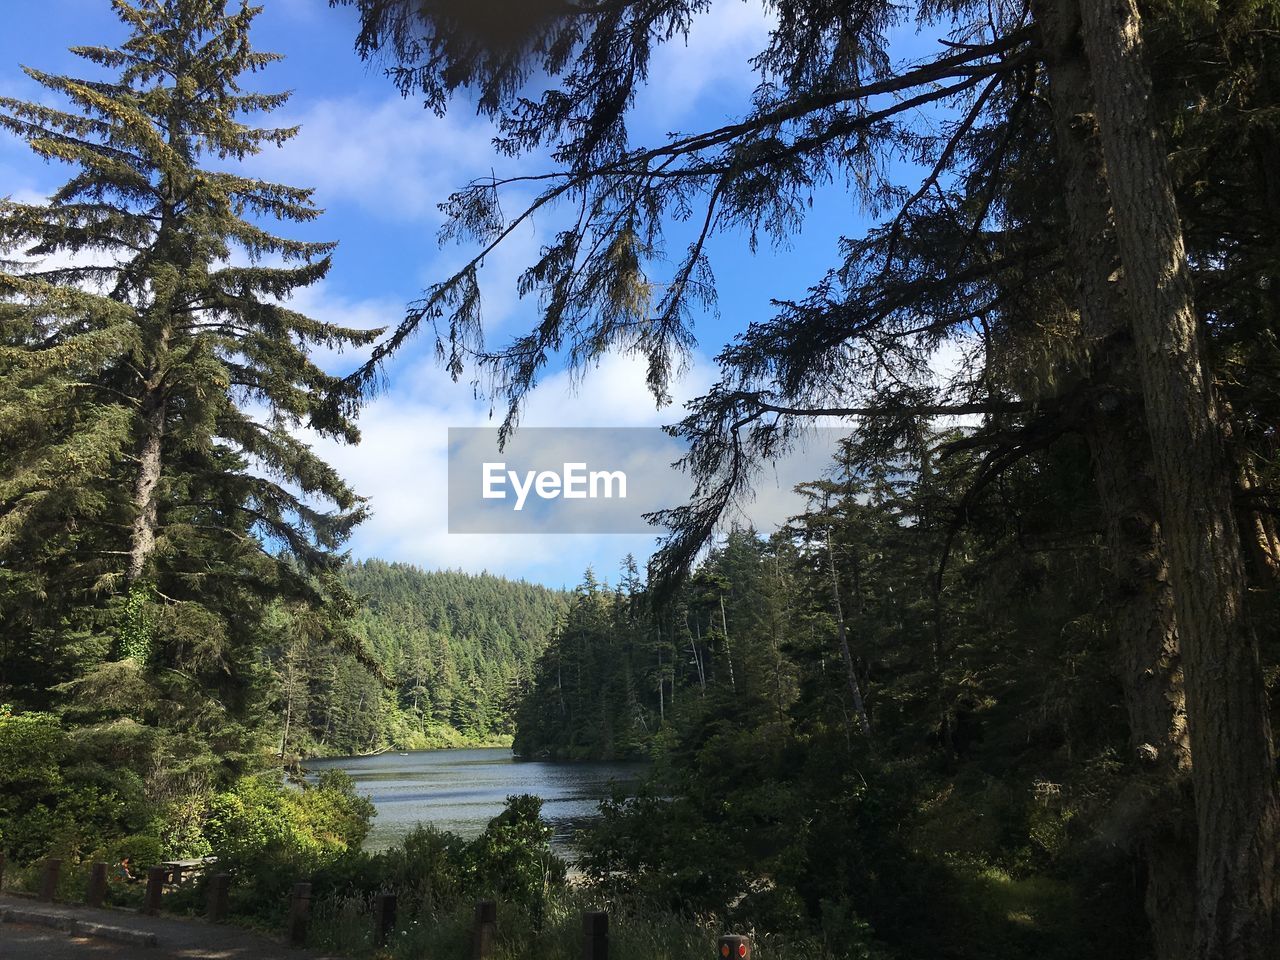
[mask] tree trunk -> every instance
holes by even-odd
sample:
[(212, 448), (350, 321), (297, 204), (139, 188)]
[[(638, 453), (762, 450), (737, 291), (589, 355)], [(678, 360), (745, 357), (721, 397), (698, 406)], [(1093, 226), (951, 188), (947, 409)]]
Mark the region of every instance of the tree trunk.
[[(955, 760), (954, 705), (948, 693), (945, 667), (943, 607), (942, 602), (943, 576), (942, 542), (934, 532), (927, 535), (928, 566), (934, 572), (926, 575), (929, 591), (930, 615), (930, 665), (939, 744), (949, 765)], [(921, 506), (917, 519), (918, 530), (922, 533), (933, 529), (933, 520), (926, 505), (930, 503), (933, 478), (931, 438), (922, 426), (916, 437), (920, 460), (919, 474), (916, 489), (916, 497)]]
[(665, 723), (665, 696), (664, 685), (661, 640), (660, 629), (658, 633), (657, 658), (657, 686), (659, 695), (660, 717), (660, 724)]
[[(694, 632), (690, 634), (690, 643), (698, 676), (701, 693), (705, 697), (706, 687), (706, 675), (700, 652), (700, 627), (695, 617)], [(686, 613), (686, 628), (688, 628), (688, 617)]]
[(722, 628), (724, 640), (724, 644), (730, 681), (732, 690), (736, 691), (736, 683), (734, 675), (734, 669), (731, 648), (727, 626), (727, 621), (723, 599), (723, 594), (719, 599), (719, 605), (722, 618)]
[[(1259, 582), (1273, 589), (1280, 587), (1280, 539), (1273, 518), (1257, 509), (1248, 509), (1245, 514), (1245, 532)], [(1249, 453), (1245, 452), (1242, 456), (1242, 462), (1238, 469), (1238, 484), (1241, 492), (1247, 498), (1257, 490), (1261, 484)]]
[(162, 446), (165, 428), (166, 408), (165, 398), (157, 391), (151, 391), (144, 397), (142, 415), (143, 435), (138, 448), (138, 464), (131, 501), (134, 513), (125, 576), (126, 592), (140, 579), (155, 545), (157, 521), (156, 491), (162, 472)]
[(1280, 806), (1277, 802), (1273, 746), (1257, 643), (1244, 611), (1245, 583), (1240, 538), (1231, 502), (1232, 484), (1211, 388), (1202, 369), (1193, 291), (1163, 143), (1149, 110), (1150, 78), (1144, 62), (1138, 10), (1132, 0), (1083, 0), (1082, 34), (1091, 70), (1101, 140), (1154, 461), (1184, 667), (1198, 830), (1196, 956), (1218, 960), (1258, 960), (1271, 955), (1276, 913), (1276, 864)]
[(1191, 760), (1185, 713), (1185, 695), (1173, 598), (1160, 526), (1150, 441), (1146, 432), (1141, 398), (1134, 390), (1136, 364), (1124, 301), (1112, 277), (1118, 258), (1103, 163), (1095, 124), (1089, 70), (1079, 38), (1079, 13), (1075, 0), (1042, 0), (1036, 5), (1049, 72), (1056, 152), (1068, 217), (1068, 252), (1076, 273), (1082, 337), (1093, 360), (1083, 427), (1105, 523), (1110, 582), (1106, 598), (1110, 625), (1117, 639), (1117, 667), (1124, 694), (1135, 761), (1142, 771), (1133, 791), (1140, 795), (1128, 819), (1139, 822), (1141, 851), (1147, 865), (1146, 904), (1156, 956), (1162, 960), (1182, 960), (1191, 948), (1195, 899), (1194, 850), (1186, 790)]
[(1129, 809), (1125, 828), (1137, 836), (1146, 865), (1146, 908), (1156, 957), (1160, 960), (1184, 960), (1192, 947), (1196, 898), (1194, 816), (1189, 787), (1191, 764), (1179, 639), (1165, 553), (1156, 512), (1150, 473), (1149, 442), (1140, 422), (1141, 406), (1132, 398), (1125, 401), (1126, 411), (1105, 419), (1095, 416), (1085, 429), (1106, 526), (1107, 553), (1112, 581), (1106, 595), (1111, 629), (1117, 638), (1118, 668), (1124, 695), (1135, 762), (1140, 772), (1117, 806)]
[[(290, 685), (289, 692), (286, 697), (285, 713), (279, 757), (281, 764), (284, 766), (287, 754), (287, 746), (291, 730), (292, 714), (292, 690)], [(289, 681), (292, 685), (292, 676)]]
[(868, 715), (857, 678), (854, 664), (848, 640), (846, 623), (844, 617), (830, 532), (829, 527), (826, 532), (826, 544), (830, 573), (832, 594), (837, 625), (838, 641), (846, 671), (851, 698), (851, 704), (858, 719), (860, 729), (867, 741), (871, 741), (872, 733)]

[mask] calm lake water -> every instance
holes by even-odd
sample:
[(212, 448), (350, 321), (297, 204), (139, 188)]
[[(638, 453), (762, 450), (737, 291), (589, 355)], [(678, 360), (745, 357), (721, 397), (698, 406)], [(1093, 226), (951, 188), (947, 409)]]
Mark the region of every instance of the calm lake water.
[(516, 762), (507, 747), (387, 753), (366, 757), (313, 760), (304, 764), (309, 772), (338, 768), (353, 776), (357, 790), (371, 799), (378, 810), (364, 848), (375, 852), (397, 842), (418, 823), (430, 823), (470, 838), (480, 833), (491, 819), (502, 811), (508, 795), (527, 793), (544, 798), (543, 815), (555, 828), (553, 844), (562, 854), (570, 854), (573, 833), (596, 814), (598, 801), (610, 795), (610, 783), (634, 784), (645, 771), (642, 763), (585, 763), (559, 764), (531, 761)]

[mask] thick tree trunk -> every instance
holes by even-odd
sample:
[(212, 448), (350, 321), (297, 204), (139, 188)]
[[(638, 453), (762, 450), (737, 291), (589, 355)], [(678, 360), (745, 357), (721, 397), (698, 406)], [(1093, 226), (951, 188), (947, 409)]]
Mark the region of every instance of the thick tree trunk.
[(1191, 764), (1179, 639), (1164, 547), (1156, 515), (1148, 440), (1140, 420), (1141, 406), (1132, 395), (1123, 401), (1128, 409), (1106, 418), (1096, 416), (1085, 428), (1107, 530), (1107, 550), (1112, 581), (1106, 597), (1119, 655), (1119, 674), (1124, 694), (1132, 746), (1139, 773), (1121, 801), (1136, 832), (1147, 867), (1146, 909), (1157, 959), (1184, 960), (1193, 945), (1195, 902), (1195, 824), (1188, 783)]
[(1080, 42), (1077, 0), (1044, 0), (1036, 5), (1049, 72), (1056, 150), (1068, 216), (1068, 248), (1076, 273), (1082, 336), (1093, 359), (1083, 430), (1090, 452), (1107, 534), (1106, 542), (1111, 578), (1106, 600), (1117, 645), (1119, 675), (1124, 692), (1134, 758), (1142, 771), (1133, 791), (1140, 797), (1134, 818), (1141, 823), (1140, 843), (1147, 868), (1146, 906), (1156, 955), (1161, 960), (1183, 960), (1191, 949), (1195, 899), (1193, 825), (1186, 792), (1191, 757), (1186, 725), (1185, 696), (1173, 598), (1160, 528), (1151, 449), (1140, 396), (1135, 393), (1136, 367), (1124, 300), (1111, 278), (1118, 260), (1103, 163), (1095, 125), (1089, 70)]
[(1211, 388), (1202, 369), (1193, 291), (1163, 143), (1149, 110), (1150, 78), (1144, 62), (1138, 11), (1132, 0), (1082, 0), (1082, 34), (1091, 69), (1097, 116), (1154, 461), (1184, 666), (1198, 831), (1196, 956), (1218, 960), (1261, 960), (1272, 955), (1276, 912), (1276, 862), (1280, 820), (1272, 739), (1256, 640), (1245, 614), (1241, 542), (1231, 502), (1232, 484)]

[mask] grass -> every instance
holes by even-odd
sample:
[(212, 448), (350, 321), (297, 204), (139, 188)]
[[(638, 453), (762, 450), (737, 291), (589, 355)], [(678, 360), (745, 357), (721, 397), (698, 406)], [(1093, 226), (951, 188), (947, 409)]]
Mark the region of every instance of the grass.
[[(413, 916), (402, 919), (384, 948), (376, 950), (372, 942), (373, 921), (368, 902), (358, 896), (317, 903), (308, 945), (365, 960), (419, 960), (423, 958), (462, 958), (470, 955), (473, 905), (461, 903), (421, 909)], [(583, 953), (582, 912), (604, 908), (601, 902), (583, 891), (567, 889), (550, 896), (539, 920), (529, 908), (511, 903), (500, 904), (494, 960), (577, 960)], [(716, 945), (723, 928), (712, 921), (678, 914), (621, 910), (610, 910), (609, 960), (718, 960)], [(758, 938), (755, 956), (772, 960), (819, 960), (830, 955), (820, 941)]]

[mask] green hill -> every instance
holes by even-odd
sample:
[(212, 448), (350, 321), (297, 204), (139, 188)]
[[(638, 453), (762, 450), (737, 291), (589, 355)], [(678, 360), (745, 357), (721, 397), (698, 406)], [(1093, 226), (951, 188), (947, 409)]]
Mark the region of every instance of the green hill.
[(307, 736), (292, 743), (298, 752), (336, 755), (366, 752), (386, 747), (405, 749), (510, 742), (514, 704), (567, 603), (563, 593), (523, 581), (452, 571), (427, 572), (408, 564), (369, 560), (348, 566), (343, 581), (361, 604), (352, 621), (353, 638), (385, 676), (381, 680), (346, 651), (308, 649), (302, 663), (277, 665), (287, 684), (294, 669), (305, 687)]

